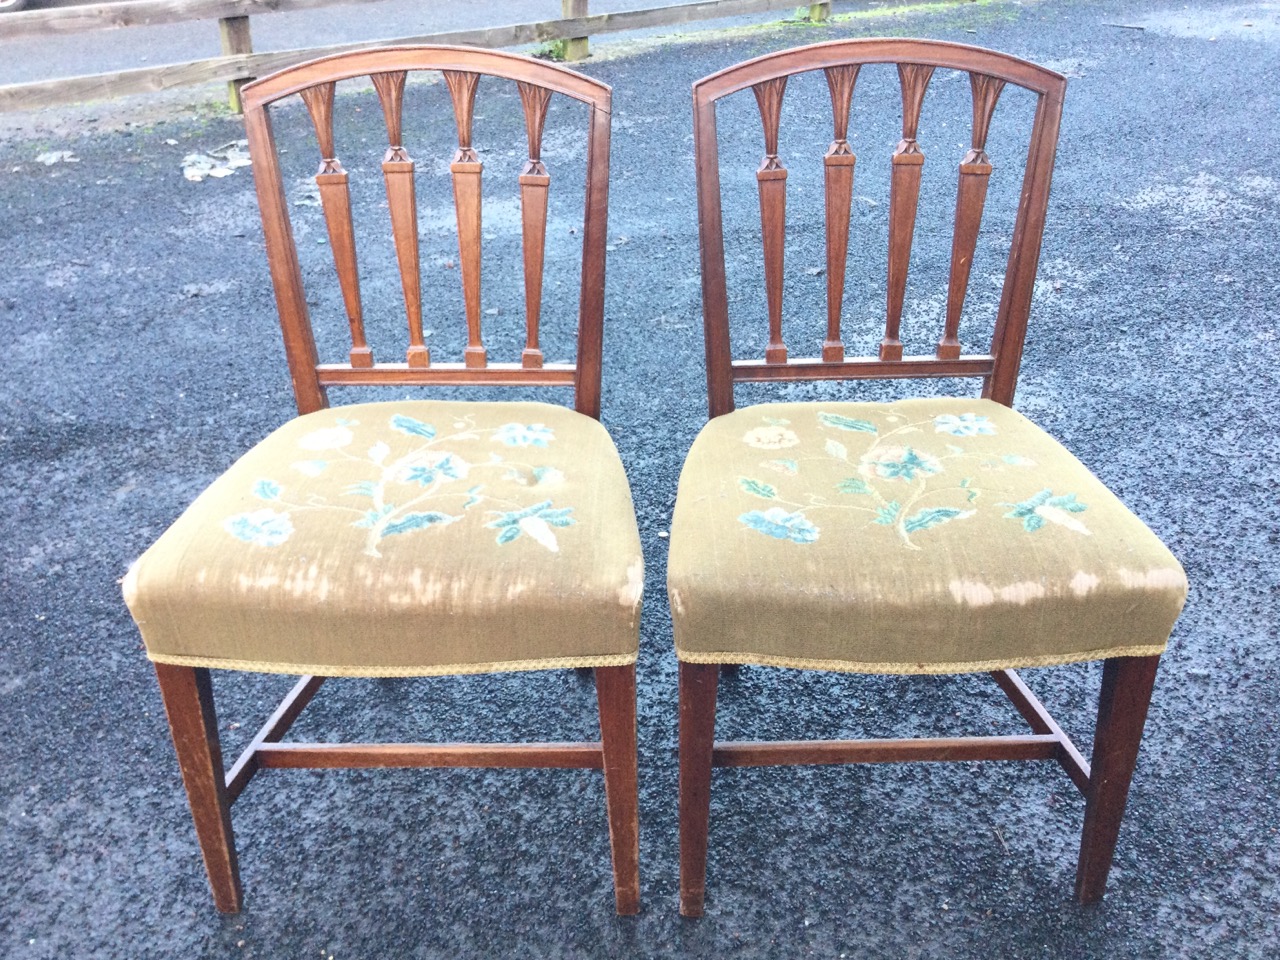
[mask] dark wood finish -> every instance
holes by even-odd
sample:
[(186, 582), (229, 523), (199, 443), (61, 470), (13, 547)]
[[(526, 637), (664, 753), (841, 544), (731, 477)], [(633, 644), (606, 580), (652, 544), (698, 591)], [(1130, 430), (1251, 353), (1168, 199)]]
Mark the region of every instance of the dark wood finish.
[(208, 669), (154, 663), (203, 858), (217, 909), (224, 913), (238, 913), (242, 904), (242, 891), (230, 815), (230, 801), (224, 779), (217, 721)]
[(477, 73), (466, 71), (444, 71), (444, 77), (451, 95), (457, 127), (459, 145), (450, 165), (457, 218), (459, 250), (468, 336), (468, 343), (465, 349), (465, 365), (469, 368), (483, 368), (487, 362), (487, 354), (482, 342), (480, 312), (482, 215), (482, 190), (481, 181), (483, 166), (471, 144), (475, 94), (479, 77)]
[(718, 665), (680, 662), (679, 667), (679, 825), (680, 847), (680, 914), (689, 917), (701, 917), (704, 912), (706, 865), (708, 842)]
[(602, 753), (614, 877), (616, 912), (621, 915), (637, 915), (640, 906), (639, 865), (638, 761), (635, 665), (596, 668), (595, 673), (602, 740)]
[(1096, 902), (1103, 896), (1126, 803), (1160, 658), (1152, 656), (1114, 658), (1105, 660), (1095, 737), (1075, 891), (1077, 900), (1084, 904)]
[[(879, 353), (884, 377), (982, 375), (984, 396), (1011, 404), (1034, 283), (1066, 80), (1060, 75), (1017, 58), (960, 44), (919, 40), (860, 39), (832, 41), (767, 55), (727, 68), (694, 84), (694, 142), (699, 211), (702, 288), (710, 416), (718, 416), (734, 409), (733, 385), (741, 381), (873, 378), (876, 368), (859, 361), (837, 373), (844, 352), (837, 334), (844, 273), (839, 244), (846, 235), (842, 176), (827, 162), (828, 328), (820, 362), (802, 357), (779, 363), (773, 328), (768, 341), (775, 346), (773, 358), (733, 360), (730, 345), (715, 105), (723, 98), (749, 89), (758, 94), (769, 84), (808, 71), (826, 70), (837, 125), (848, 115), (843, 103), (845, 77), (838, 73), (872, 64), (891, 64), (899, 68), (903, 105), (903, 136), (895, 150), (891, 174), (890, 241), (885, 333)], [(956, 332), (944, 332), (938, 357), (903, 357), (900, 327), (923, 157), (917, 136), (924, 94), (934, 69), (962, 70), (975, 79), (974, 143), (984, 143), (1001, 84), (1013, 84), (1034, 93), (1037, 105), (1002, 297), (988, 360), (959, 355)], [(974, 183), (962, 188), (958, 229), (962, 254), (982, 217)], [(967, 272), (956, 269), (948, 292), (958, 322)], [(966, 270), (973, 256), (961, 257)]]
[(923, 98), (933, 71), (931, 66), (899, 63), (898, 67), (903, 101), (903, 135), (893, 154), (890, 196), (886, 331), (880, 347), (880, 359), (888, 361), (901, 360), (903, 353), (900, 328), (910, 254), (914, 232), (924, 154), (916, 138)]
[(410, 343), (406, 358), (410, 368), (424, 368), (430, 366), (430, 354), (423, 340), (420, 253), (415, 185), (415, 163), (402, 145), (402, 124), (403, 96), (408, 72), (400, 70), (375, 74), (371, 77), (381, 102), (388, 131), (389, 146), (382, 163), (409, 330)]
[(296, 769), (398, 768), (547, 768), (602, 769), (601, 749), (599, 743), (533, 743), (487, 744), (457, 743), (445, 744), (407, 743), (263, 743), (256, 751), (259, 768)]
[(1083, 795), (1087, 793), (1090, 776), (1090, 766), (1071, 740), (1015, 671), (1010, 670), (993, 671), (991, 675), (1036, 734), (1054, 736), (1059, 742), (1055, 757)]
[(539, 345), (539, 336), (550, 176), (541, 158), (541, 144), (551, 91), (532, 84), (521, 82), (518, 87), (525, 119), (528, 144), (528, 159), (519, 177), (521, 200), (527, 339), (522, 355), (522, 366), (527, 369), (539, 369), (545, 361)]
[[(510, 54), (467, 48), (377, 48), (305, 63), (246, 85), (245, 108), (273, 279), (299, 409), (306, 413), (326, 405), (326, 386), (431, 384), (476, 385), (574, 385), (576, 410), (599, 417), (611, 97), (607, 86), (558, 66)], [(306, 93), (319, 131), (332, 129), (331, 106), (323, 86), (362, 76), (373, 78), (387, 123), (389, 147), (384, 166), (397, 255), (410, 330), (410, 347), (405, 363), (374, 363), (372, 351), (363, 354), (363, 322), (352, 324), (353, 350), (350, 364), (319, 363), (267, 108), (285, 97)], [(533, 179), (521, 187), (525, 226), (525, 280), (529, 332), (519, 366), (488, 362), (480, 335), (480, 175), (471, 141), (476, 77), (487, 75), (524, 85)], [(420, 70), (444, 72), (453, 98), (459, 141), (454, 172), (468, 341), (462, 364), (433, 362), (422, 336), (422, 303), (412, 160), (401, 140), (404, 81), (408, 72)], [(572, 364), (544, 364), (538, 343), (546, 222), (546, 175), (539, 156), (550, 95), (561, 94), (588, 105), (589, 120), (577, 358)], [(354, 247), (342, 237), (332, 243), (350, 319), (359, 316)], [(331, 232), (347, 218), (328, 215), (329, 201), (323, 200)], [(336, 162), (322, 140), (321, 153)]]
[(258, 751), (263, 744), (279, 742), (287, 732), (324, 683), (325, 678), (316, 676), (302, 676), (242, 753), (225, 778), (229, 803), (234, 803), (260, 767)]
[(860, 68), (855, 64), (824, 69), (832, 102), (834, 135), (824, 159), (824, 180), (825, 196), (828, 324), (826, 338), (822, 347), (823, 362), (838, 363), (844, 360), (845, 350), (841, 335), (841, 319), (848, 251), (848, 239), (856, 158), (846, 139), (854, 85)]
[(960, 318), (967, 289), (992, 167), (984, 148), (992, 116), (1005, 82), (989, 76), (973, 73), (970, 78), (973, 101), (972, 147), (960, 163), (956, 210), (944, 334), (937, 347), (938, 359), (953, 359), (960, 356), (961, 346), (958, 336)]
[(756, 174), (760, 201), (769, 330), (769, 339), (765, 353), (766, 364), (785, 364), (788, 356), (781, 333), (785, 240), (786, 170), (778, 156), (778, 143), (781, 106), (787, 78), (776, 78), (753, 86), (764, 128), (765, 156)]
[(1054, 735), (1018, 736), (860, 740), (833, 740), (715, 743), (712, 755), (713, 766), (726, 767), (939, 761), (1017, 760), (1056, 760), (1060, 739)]
[(328, 83), (308, 88), (300, 93), (313, 121), (321, 154), (321, 163), (315, 178), (320, 196), (328, 234), (346, 310), (352, 342), (349, 358), (352, 366), (366, 368), (373, 366), (374, 357), (365, 337), (351, 206), (347, 173), (337, 158), (333, 136), (333, 109), (336, 84)]

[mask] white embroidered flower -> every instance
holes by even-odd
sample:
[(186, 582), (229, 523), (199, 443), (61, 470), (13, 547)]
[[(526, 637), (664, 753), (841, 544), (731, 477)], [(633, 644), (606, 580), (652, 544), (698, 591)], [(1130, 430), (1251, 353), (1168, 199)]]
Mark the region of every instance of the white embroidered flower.
[(779, 426), (762, 426), (748, 431), (742, 438), (745, 443), (752, 447), (759, 449), (781, 449), (798, 445), (800, 441), (795, 432), (785, 427)]
[(886, 447), (869, 451), (861, 457), (859, 472), (865, 477), (892, 480), (898, 479), (908, 482), (914, 481), (918, 474), (925, 477), (942, 472), (943, 466), (939, 460), (929, 453), (917, 451), (910, 447)]
[(965, 437), (980, 435), (995, 435), (997, 430), (988, 417), (969, 413), (959, 415), (945, 414), (934, 417), (935, 432), (949, 434), (954, 436)]
[(337, 426), (328, 428), (322, 428), (311, 432), (299, 439), (298, 444), (303, 450), (317, 451), (337, 449), (345, 447), (352, 443), (354, 438), (350, 430), (342, 426)]
[(308, 477), (315, 477), (320, 475), (327, 467), (327, 461), (314, 459), (297, 461), (291, 464), (292, 469)]

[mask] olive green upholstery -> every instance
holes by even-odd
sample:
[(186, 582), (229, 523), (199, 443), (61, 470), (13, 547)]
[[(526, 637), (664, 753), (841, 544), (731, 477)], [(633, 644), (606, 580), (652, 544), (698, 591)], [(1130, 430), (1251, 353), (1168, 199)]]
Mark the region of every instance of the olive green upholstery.
[(696, 439), (682, 472), (671, 534), (669, 585), (677, 653), (685, 662), (758, 664), (869, 673), (951, 673), (1162, 653), (1188, 589), (1181, 566), (1151, 531), (1067, 450), (1022, 415), (990, 400), (919, 399), (892, 403), (788, 403), (751, 406), (711, 420)]
[(404, 676), (630, 664), (636, 659), (643, 564), (629, 488), (614, 445), (599, 422), (561, 406), (537, 403), (463, 403), (420, 401), (350, 405), (305, 415), (277, 429), (218, 478), (133, 566), (124, 583), (125, 597), (153, 660), (172, 664), (335, 676)]

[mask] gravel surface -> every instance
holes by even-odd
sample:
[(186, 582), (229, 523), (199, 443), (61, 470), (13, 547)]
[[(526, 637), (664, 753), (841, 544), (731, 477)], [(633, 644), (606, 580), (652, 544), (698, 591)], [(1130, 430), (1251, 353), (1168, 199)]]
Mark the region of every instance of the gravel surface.
[[(672, 43), (600, 41), (585, 71), (615, 86), (615, 105), (604, 411), (632, 480), (648, 565), (640, 683), (643, 915), (613, 916), (601, 779), (590, 772), (420, 771), (264, 774), (235, 807), (247, 908), (234, 918), (213, 911), (154, 680), (117, 587), (126, 566), (233, 459), (292, 412), (248, 170), (197, 183), (182, 178), (182, 158), (241, 137), (235, 118), (156, 120), (76, 136), (26, 133), (0, 143), (0, 198), (7, 267), (0, 274), (0, 497), (6, 505), (0, 556), (0, 799), (0, 956), (19, 958), (524, 956), (1275, 957), (1280, 867), (1277, 476), (1280, 153), (1280, 9), (1277, 4), (1064, 2), (984, 3), (838, 21), (697, 34)], [(715, 776), (707, 917), (685, 922), (676, 915), (675, 670), (664, 591), (666, 532), (682, 457), (705, 416), (688, 89), (694, 79), (749, 56), (822, 38), (907, 34), (970, 42), (1023, 55), (1071, 76), (1052, 202), (1018, 404), (1108, 482), (1183, 560), (1193, 591), (1164, 660), (1107, 900), (1086, 910), (1070, 900), (1082, 802), (1056, 767), (987, 764), (722, 771)], [(722, 737), (875, 736), (1020, 729), (1016, 716), (985, 678), (855, 678), (748, 668), (722, 686)], [(420, 681), (335, 681), (299, 724), (297, 736), (426, 739), (593, 737), (593, 687), (568, 673)], [(922, 348), (936, 339), (954, 172), (968, 128), (967, 84), (939, 74), (927, 100), (921, 138), (930, 160), (904, 331)], [(784, 158), (792, 168), (789, 328), (796, 344), (816, 340), (824, 312), (820, 241), (809, 235), (829, 121), (824, 90), (795, 82), (784, 108)], [(888, 76), (867, 69), (854, 106), (860, 164), (848, 317), (868, 345), (881, 309), (887, 157), (896, 137)], [(749, 100), (722, 119), (725, 155), (741, 172), (725, 208), (736, 317), (761, 317), (752, 182), (760, 131)], [(990, 148), (998, 169), (965, 335), (980, 343), (1013, 196), (999, 172), (1017, 166), (1019, 98), (999, 110)], [(290, 682), (280, 677), (217, 677), (226, 751), (241, 747)], [(1087, 750), (1098, 666), (1027, 672), (1028, 679)], [(299, 148), (292, 178), (301, 243), (318, 273), (328, 252), (302, 182), (315, 162)], [(340, 130), (354, 169), (376, 180), (376, 150), (356, 161), (358, 136), (377, 146), (381, 121), (369, 104)], [(370, 240), (369, 315), (395, 318), (395, 277)], [(774, 393), (786, 399), (888, 395), (889, 388), (800, 386)], [(427, 256), (428, 289), (451, 317), (456, 273)], [(476, 128), (479, 143), (520, 136), (503, 107)], [(495, 251), (515, 243), (510, 200), (491, 215)], [(424, 131), (419, 156), (445, 158), (451, 123)], [(548, 144), (554, 173), (582, 163), (564, 137)], [(316, 316), (338, 316), (332, 290), (316, 294)], [(497, 267), (485, 292), (509, 316)], [(440, 168), (424, 161), (423, 184), (448, 190)], [(459, 338), (454, 321), (437, 323), (443, 352)], [(60, 150), (79, 158), (45, 165), (34, 158)], [(444, 110), (436, 88), (410, 93)], [(762, 344), (759, 319), (741, 341)]]

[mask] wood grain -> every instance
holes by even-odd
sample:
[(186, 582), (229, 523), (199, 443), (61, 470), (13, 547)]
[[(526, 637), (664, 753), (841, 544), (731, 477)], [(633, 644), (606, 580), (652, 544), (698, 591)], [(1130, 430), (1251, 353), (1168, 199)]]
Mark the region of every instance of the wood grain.
[(712, 770), (717, 687), (719, 672), (718, 665), (680, 662), (678, 686), (680, 893), (680, 914), (687, 917), (701, 917), (704, 911)]
[(451, 95), (458, 134), (458, 148), (450, 164), (458, 230), (459, 254), (468, 337), (464, 355), (466, 365), (471, 368), (483, 368), (487, 362), (487, 354), (482, 342), (481, 327), (482, 179), (483, 166), (471, 143), (472, 121), (478, 74), (467, 71), (443, 71)]
[(635, 665), (595, 668), (606, 795), (606, 802), (613, 867), (616, 911), (619, 915), (636, 915), (640, 908), (638, 772), (638, 756), (636, 706), (636, 674)]
[(764, 357), (767, 363), (786, 364), (787, 350), (782, 338), (782, 310), (785, 245), (786, 170), (778, 156), (780, 113), (787, 78), (778, 78), (753, 86), (764, 128), (765, 154), (757, 173), (764, 253), (764, 269), (768, 310), (769, 338)]
[(530, 370), (543, 366), (544, 360), (539, 341), (550, 176), (541, 158), (542, 136), (552, 91), (524, 82), (518, 84), (526, 126), (528, 146), (528, 159), (519, 177), (521, 202), (523, 263), (526, 311), (526, 344), (522, 354), (522, 365)]
[(855, 64), (825, 68), (833, 113), (833, 139), (824, 157), (827, 296), (828, 318), (826, 338), (822, 346), (822, 358), (825, 362), (838, 363), (844, 361), (845, 349), (841, 335), (841, 318), (847, 262), (849, 230), (856, 157), (846, 140), (854, 86), (860, 67)]

